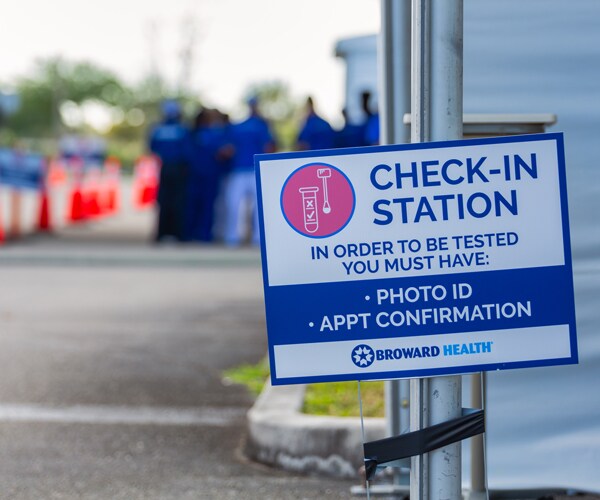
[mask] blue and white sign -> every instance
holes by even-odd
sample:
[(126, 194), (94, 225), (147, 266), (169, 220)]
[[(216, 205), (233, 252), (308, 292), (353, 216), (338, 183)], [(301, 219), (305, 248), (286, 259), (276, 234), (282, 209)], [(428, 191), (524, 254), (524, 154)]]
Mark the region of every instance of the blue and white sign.
[(478, 371), (578, 363), (565, 174), (563, 134), (532, 135), (460, 141), (262, 155), (255, 157), (268, 335), (272, 384), (435, 376)]
[(28, 153), (6, 149), (0, 149), (0, 184), (19, 189), (24, 189), (37, 190), (41, 189), (45, 173), (45, 159), (42, 155), (34, 153)]

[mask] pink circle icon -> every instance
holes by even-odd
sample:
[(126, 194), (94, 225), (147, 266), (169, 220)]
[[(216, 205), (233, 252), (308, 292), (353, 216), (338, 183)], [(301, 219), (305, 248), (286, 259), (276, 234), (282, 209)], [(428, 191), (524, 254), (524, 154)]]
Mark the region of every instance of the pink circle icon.
[(303, 166), (294, 171), (288, 178), (284, 184), (281, 195), (281, 206), (284, 217), (290, 226), (299, 233), (309, 237), (318, 238), (328, 237), (341, 231), (349, 222), (353, 214), (355, 206), (355, 193), (352, 185), (344, 173), (334, 166), (322, 163), (311, 163)]

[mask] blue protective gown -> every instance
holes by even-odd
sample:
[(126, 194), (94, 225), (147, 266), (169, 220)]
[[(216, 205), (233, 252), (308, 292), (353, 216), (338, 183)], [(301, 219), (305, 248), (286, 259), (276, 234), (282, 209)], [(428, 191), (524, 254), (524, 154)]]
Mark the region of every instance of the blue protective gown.
[(159, 241), (167, 237), (183, 240), (183, 227), (186, 179), (189, 165), (190, 138), (188, 129), (177, 120), (171, 119), (154, 126), (150, 133), (149, 142), (149, 149), (161, 159), (161, 167), (157, 200), (159, 210), (156, 240)]
[(252, 220), (251, 237), (254, 244), (259, 244), (258, 218), (256, 196), (256, 186), (254, 174), (254, 155), (268, 152), (273, 148), (274, 140), (266, 120), (256, 114), (254, 114), (242, 122), (234, 125), (230, 129), (232, 143), (235, 149), (235, 153), (231, 165), (231, 171), (225, 196), (226, 209), (225, 232), (225, 243), (233, 247), (241, 243), (243, 235), (239, 230), (242, 225), (244, 214), (242, 210), (244, 201), (248, 201), (252, 206)]
[(308, 116), (302, 128), (298, 137), (298, 142), (310, 150), (317, 149), (329, 149), (335, 147), (335, 132), (329, 123), (315, 113), (308, 114)]
[(378, 145), (380, 142), (380, 131), (379, 114), (375, 113), (369, 117), (366, 125), (365, 134), (365, 140), (367, 145)]
[(336, 147), (342, 148), (349, 147), (358, 147), (366, 145), (365, 138), (365, 124), (359, 125), (347, 123), (343, 128), (336, 133)]
[(224, 169), (223, 163), (219, 158), (219, 151), (227, 142), (227, 136), (225, 126), (202, 126), (192, 133), (191, 142), (191, 158), (187, 186), (185, 216), (185, 239), (189, 241), (199, 241), (208, 242), (213, 240), (213, 228), (215, 213), (215, 203), (219, 190), (219, 185)]

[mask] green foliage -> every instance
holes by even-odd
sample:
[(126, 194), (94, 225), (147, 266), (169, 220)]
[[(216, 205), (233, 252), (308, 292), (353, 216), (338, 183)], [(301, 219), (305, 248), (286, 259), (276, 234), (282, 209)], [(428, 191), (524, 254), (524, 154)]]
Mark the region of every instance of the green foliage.
[(82, 103), (89, 99), (98, 99), (110, 104), (120, 106), (127, 105), (130, 98), (129, 92), (112, 72), (97, 67), (88, 62), (74, 63), (66, 63), (60, 60), (54, 60), (41, 67), (48, 76), (47, 81), (49, 85), (59, 86), (63, 97), (76, 103)]
[[(17, 142), (31, 144), (42, 141), (48, 154), (56, 153), (57, 139), (66, 133), (102, 135), (106, 139), (109, 154), (117, 156), (124, 165), (130, 165), (138, 154), (144, 152), (148, 127), (160, 119), (160, 103), (167, 97), (177, 98), (190, 119), (201, 105), (195, 96), (180, 90), (174, 91), (156, 74), (148, 76), (135, 85), (128, 85), (111, 71), (86, 61), (72, 62), (57, 57), (39, 61), (32, 72), (11, 86), (20, 97), (20, 106), (17, 112), (4, 118), (0, 126), (0, 142), (5, 145)], [(261, 111), (271, 124), (280, 150), (290, 150), (294, 148), (298, 130), (301, 105), (293, 98), (287, 85), (278, 81), (251, 84), (245, 96), (258, 96)], [(91, 107), (103, 114), (105, 125), (101, 128), (91, 121), (88, 112)], [(53, 144), (49, 148), (46, 140), (51, 140)]]
[(268, 361), (265, 359), (256, 364), (245, 364), (235, 367), (224, 372), (224, 381), (245, 385), (255, 396), (258, 396), (262, 390), (266, 380), (268, 377), (270, 372), (269, 370)]
[[(308, 414), (338, 416), (360, 416), (357, 382), (337, 382), (329, 383), (311, 384), (307, 386), (303, 408), (303, 412)], [(268, 361), (265, 359), (256, 364), (246, 364), (238, 366), (224, 372), (224, 381), (245, 385), (256, 396), (260, 393), (269, 374)], [(364, 417), (384, 417), (384, 389), (383, 382), (361, 382), (361, 393)]]
[(20, 82), (17, 88), (20, 95), (21, 103), (18, 111), (6, 119), (6, 126), (14, 135), (39, 136), (49, 135), (58, 119), (58, 112), (55, 103), (56, 97), (52, 88), (32, 80), (25, 80)]
[(113, 73), (86, 62), (68, 63), (59, 58), (55, 58), (38, 62), (31, 76), (20, 79), (16, 85), (16, 90), (20, 96), (21, 105), (17, 112), (6, 120), (6, 126), (16, 134), (29, 137), (57, 136), (65, 126), (60, 115), (61, 105), (68, 101), (79, 104), (91, 99), (101, 100), (109, 104), (118, 105), (126, 100), (127, 91)]
[[(304, 413), (320, 415), (351, 416), (360, 416), (360, 411), (357, 382), (337, 382), (331, 383), (312, 384), (307, 387), (303, 409)], [(364, 417), (384, 417), (383, 382), (361, 382), (361, 393)]]
[(0, 128), (0, 147), (7, 147), (11, 148), (16, 146), (18, 141), (17, 136), (11, 130), (5, 129)]
[[(45, 147), (45, 153), (54, 154), (57, 148), (56, 140), (65, 133), (76, 133), (82, 135), (102, 135), (106, 139), (109, 154), (118, 157), (124, 165), (131, 165), (136, 157), (145, 150), (147, 131), (150, 124), (159, 120), (160, 104), (166, 96), (178, 98), (183, 105), (196, 109), (199, 103), (193, 96), (171, 91), (159, 75), (151, 75), (132, 86), (126, 84), (112, 72), (89, 62), (70, 62), (57, 57), (39, 61), (31, 73), (17, 81), (12, 87), (20, 99), (20, 106), (16, 113), (6, 117), (0, 125), (0, 142), (3, 146), (18, 143), (32, 144), (52, 138), (52, 148)], [(101, 129), (88, 120), (86, 113), (91, 105), (105, 115), (105, 126)]]
[(130, 173), (133, 171), (133, 167), (137, 159), (146, 152), (145, 144), (143, 141), (129, 140), (123, 140), (116, 138), (107, 142), (107, 155), (109, 156), (118, 158), (122, 166), (123, 172)]

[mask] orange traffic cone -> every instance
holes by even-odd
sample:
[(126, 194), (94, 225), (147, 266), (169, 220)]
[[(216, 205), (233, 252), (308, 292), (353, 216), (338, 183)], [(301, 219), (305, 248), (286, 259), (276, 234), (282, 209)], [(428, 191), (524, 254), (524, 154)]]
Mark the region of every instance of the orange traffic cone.
[(78, 222), (82, 221), (86, 219), (83, 200), (83, 195), (80, 187), (78, 186), (73, 189), (71, 193), (70, 208), (68, 219), (71, 222)]
[(41, 232), (50, 232), (52, 229), (51, 224), (48, 189), (50, 167), (47, 161), (44, 166), (44, 176), (41, 181), (40, 190), (40, 205), (37, 229)]
[(48, 194), (48, 191), (45, 186), (40, 193), (40, 211), (38, 219), (38, 231), (41, 231), (49, 233), (52, 229), (52, 224), (50, 220), (50, 202)]
[(134, 204), (136, 208), (143, 209), (154, 204), (157, 198), (160, 166), (159, 160), (153, 156), (143, 156), (137, 162), (135, 168), (134, 197)]
[(40, 196), (40, 207), (39, 214), (37, 230), (43, 232), (51, 232), (52, 228), (50, 214), (49, 201), (49, 197), (46, 189), (43, 189)]
[(83, 195), (81, 186), (83, 173), (83, 162), (80, 160), (74, 160), (71, 165), (73, 179), (70, 197), (69, 210), (67, 214), (67, 220), (70, 222), (79, 222), (85, 220), (87, 217), (85, 210)]
[(119, 188), (120, 184), (120, 164), (117, 158), (108, 158), (105, 164), (105, 183), (104, 212), (108, 214), (113, 214), (118, 211), (120, 203), (120, 192)]
[(102, 211), (99, 199), (99, 172), (94, 169), (88, 174), (88, 178), (85, 184), (85, 190), (83, 196), (85, 213), (88, 218), (96, 218), (102, 215)]
[(65, 183), (67, 179), (67, 176), (63, 162), (59, 160), (55, 159), (51, 159), (48, 164), (47, 177), (46, 177), (48, 185), (57, 185)]
[(141, 205), (145, 207), (151, 205), (156, 201), (157, 195), (157, 185), (153, 182), (147, 182), (142, 191), (141, 198)]

